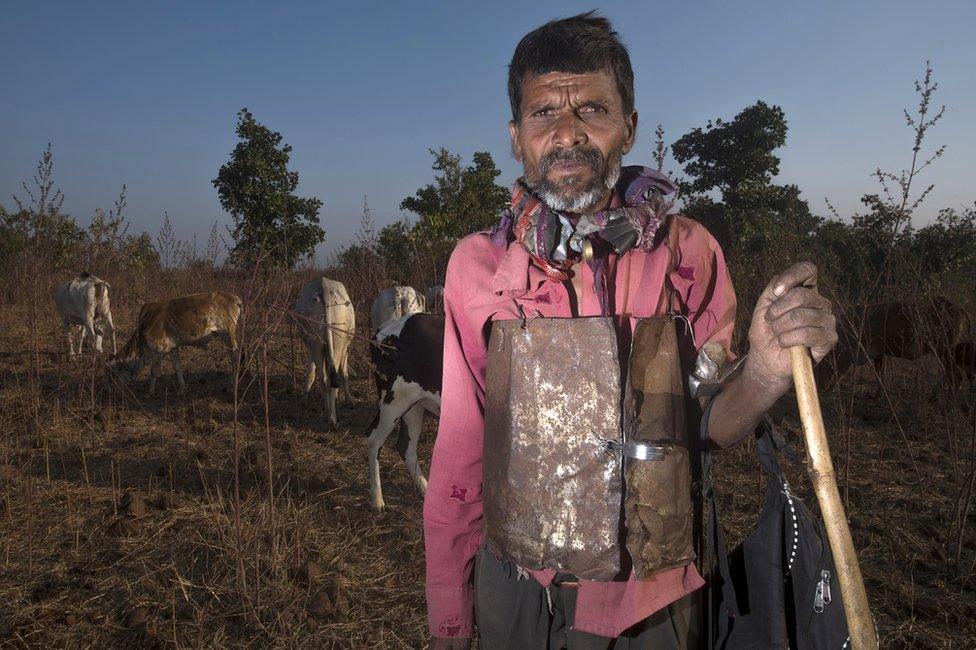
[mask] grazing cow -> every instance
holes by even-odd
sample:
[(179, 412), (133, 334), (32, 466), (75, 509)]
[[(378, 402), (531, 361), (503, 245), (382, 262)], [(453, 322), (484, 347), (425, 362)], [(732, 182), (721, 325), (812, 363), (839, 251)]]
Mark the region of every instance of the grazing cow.
[(55, 295), (55, 306), (66, 328), (70, 356), (74, 357), (76, 353), (73, 339), (76, 331), (80, 333), (77, 348), (77, 354), (81, 355), (83, 343), (86, 333), (93, 338), (95, 351), (102, 352), (102, 331), (109, 333), (111, 337), (113, 354), (117, 353), (115, 330), (110, 309), (109, 291), (110, 284), (86, 272), (72, 280), (58, 285)]
[(370, 314), (372, 331), (376, 332), (390, 321), (404, 316), (425, 311), (425, 297), (410, 286), (394, 286), (381, 292), (374, 301), (371, 307)]
[(370, 508), (378, 513), (384, 510), (378, 458), (379, 450), (401, 419), (406, 427), (406, 437), (402, 429), (397, 445), (409, 472), (423, 494), (426, 490), (427, 481), (417, 461), (417, 447), (425, 411), (439, 417), (443, 359), (444, 317), (422, 313), (405, 316), (389, 322), (376, 335), (371, 351), (379, 397), (379, 411), (368, 432), (368, 458), (370, 478)]
[(186, 389), (179, 352), (180, 347), (188, 345), (205, 348), (211, 339), (220, 338), (227, 348), (230, 362), (232, 388), (236, 366), (238, 346), (236, 333), (243, 303), (235, 294), (222, 291), (193, 294), (164, 301), (144, 304), (140, 311), (136, 328), (119, 357), (109, 362), (109, 370), (125, 382), (137, 375), (144, 366), (151, 365), (149, 393), (153, 395), (162, 357), (168, 354), (177, 375), (180, 393)]
[[(859, 355), (866, 352), (867, 359), (873, 363), (880, 377), (883, 368), (884, 356), (890, 356), (914, 360), (931, 353), (939, 359), (945, 371), (957, 377), (959, 372), (964, 370), (964, 364), (957, 362), (956, 348), (968, 334), (970, 325), (968, 315), (949, 300), (938, 297), (913, 303), (893, 302), (879, 305), (870, 310), (859, 338), (847, 330), (835, 352), (835, 366), (837, 374), (841, 374), (851, 367)], [(958, 355), (966, 356), (961, 350)]]
[(430, 313), (439, 314), (444, 314), (443, 293), (444, 291), (443, 286), (439, 285), (429, 287), (426, 291), (426, 304)]
[(323, 277), (304, 285), (295, 306), (300, 334), (308, 351), (308, 365), (305, 392), (310, 392), (315, 383), (316, 375), (320, 378), (324, 391), (329, 421), (334, 428), (337, 424), (336, 411), (336, 399), (340, 382), (345, 392), (347, 400), (351, 400), (348, 381), (349, 370), (348, 366), (349, 350), (355, 331), (355, 318), (354, 309), (345, 286), (340, 282)]

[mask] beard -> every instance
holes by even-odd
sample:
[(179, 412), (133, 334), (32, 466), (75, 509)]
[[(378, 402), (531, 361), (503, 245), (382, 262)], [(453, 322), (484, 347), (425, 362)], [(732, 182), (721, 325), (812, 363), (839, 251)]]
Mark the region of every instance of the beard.
[[(524, 168), (525, 183), (549, 208), (558, 212), (579, 213), (599, 203), (618, 182), (621, 170), (622, 152), (612, 152), (605, 162), (598, 149), (591, 147), (575, 147), (570, 149), (557, 149), (544, 156), (535, 169)], [(575, 174), (568, 175), (558, 182), (548, 179), (549, 172), (554, 165), (563, 162), (575, 162), (586, 166), (592, 171), (588, 181)]]

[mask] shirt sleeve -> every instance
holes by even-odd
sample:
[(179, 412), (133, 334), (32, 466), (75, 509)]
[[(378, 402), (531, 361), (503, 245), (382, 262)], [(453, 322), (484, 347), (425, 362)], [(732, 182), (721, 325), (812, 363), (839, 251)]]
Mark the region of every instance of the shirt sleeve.
[(444, 294), (445, 328), (442, 393), (439, 425), (424, 504), (424, 524), (426, 563), (426, 591), (430, 635), (440, 637), (472, 637), (474, 630), (474, 596), (471, 582), (475, 555), (481, 542), (482, 496), (482, 477), (485, 347), (480, 327), (471, 324), (465, 312), (465, 257), (459, 246), (448, 265)]
[(688, 317), (693, 329), (696, 346), (699, 350), (707, 342), (712, 341), (721, 344), (732, 358), (731, 347), (735, 325), (736, 307), (736, 295), (721, 247), (704, 226), (686, 217), (680, 217), (679, 256), (672, 280), (687, 309)]

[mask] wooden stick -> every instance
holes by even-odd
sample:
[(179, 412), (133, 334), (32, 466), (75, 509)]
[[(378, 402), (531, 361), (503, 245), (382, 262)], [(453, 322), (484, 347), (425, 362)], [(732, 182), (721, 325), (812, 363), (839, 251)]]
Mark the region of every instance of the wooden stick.
[(807, 348), (799, 346), (791, 348), (791, 363), (799, 410), (805, 436), (809, 472), (824, 521), (841, 589), (852, 650), (878, 649), (878, 641), (849, 527), (838, 490), (815, 382), (811, 357)]

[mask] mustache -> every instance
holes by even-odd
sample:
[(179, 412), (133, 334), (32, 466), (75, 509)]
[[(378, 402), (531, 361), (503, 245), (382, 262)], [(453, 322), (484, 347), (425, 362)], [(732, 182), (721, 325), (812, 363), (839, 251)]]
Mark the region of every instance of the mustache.
[(557, 149), (547, 154), (540, 160), (539, 167), (539, 171), (545, 176), (555, 164), (565, 162), (573, 162), (587, 165), (595, 171), (593, 172), (598, 172), (602, 166), (603, 162), (603, 158), (598, 149), (590, 147), (575, 147), (568, 149)]

